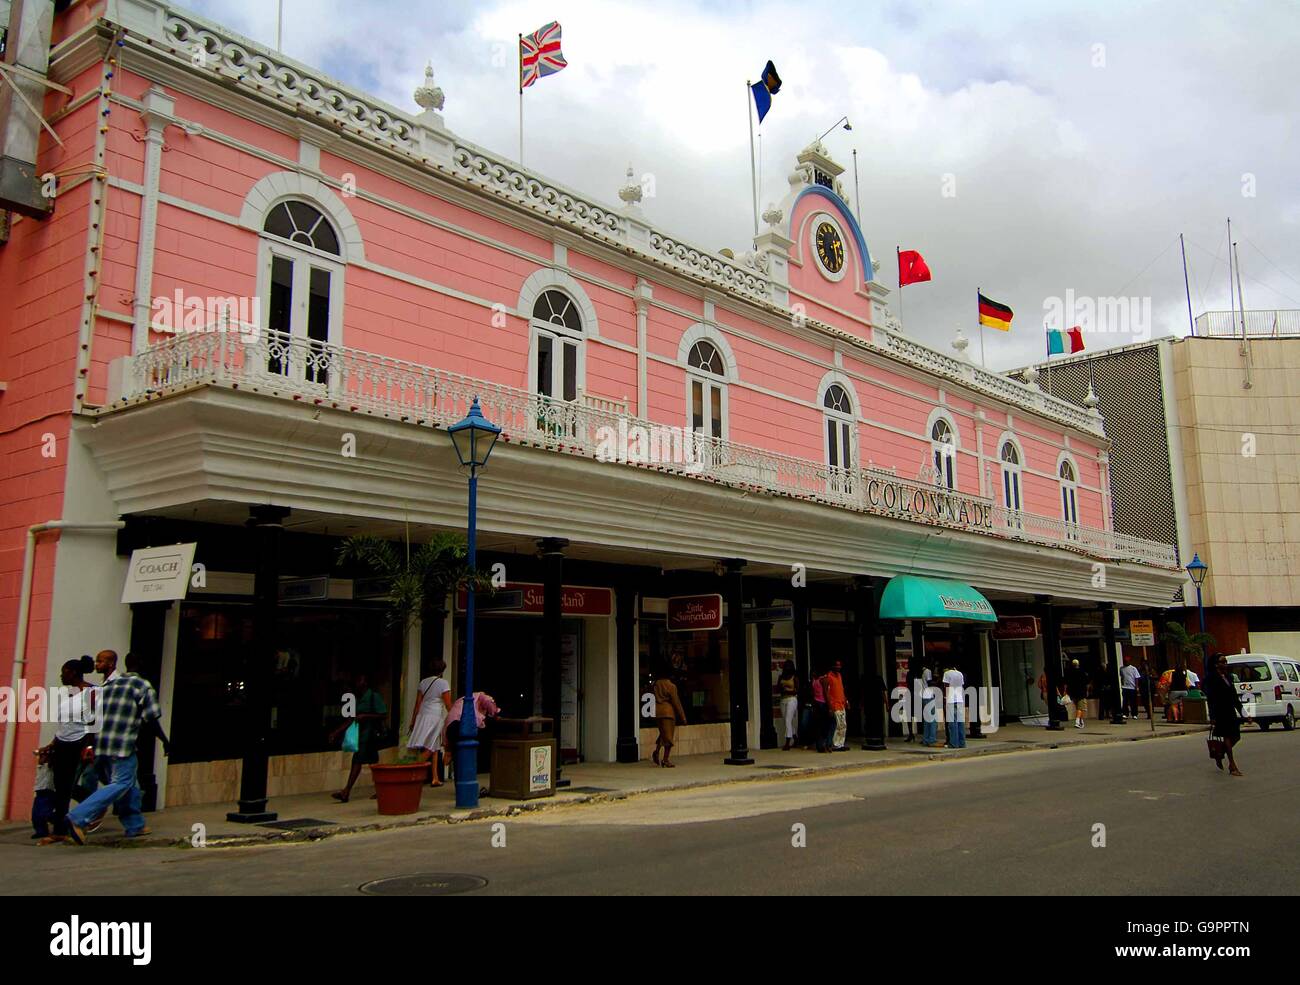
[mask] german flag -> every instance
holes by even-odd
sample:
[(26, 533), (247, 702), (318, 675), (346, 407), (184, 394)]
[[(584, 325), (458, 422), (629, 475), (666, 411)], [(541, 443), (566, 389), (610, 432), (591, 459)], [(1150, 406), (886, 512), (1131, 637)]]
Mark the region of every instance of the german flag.
[(1009, 331), (1013, 315), (1012, 309), (1004, 304), (989, 299), (977, 291), (979, 320), (979, 324), (1003, 331)]

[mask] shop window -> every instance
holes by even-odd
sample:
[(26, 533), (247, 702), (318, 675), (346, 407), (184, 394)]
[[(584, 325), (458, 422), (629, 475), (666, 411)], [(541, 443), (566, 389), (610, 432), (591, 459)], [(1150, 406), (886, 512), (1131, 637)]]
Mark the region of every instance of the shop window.
[(721, 439), (725, 437), (726, 391), (724, 361), (718, 349), (710, 341), (700, 340), (693, 345), (688, 355), (688, 368), (689, 416), (691, 429), (696, 434), (706, 438)]
[[(672, 679), (677, 686), (689, 725), (724, 723), (730, 720), (728, 680), (728, 642), (725, 628), (711, 631), (669, 632), (664, 615), (644, 612), (640, 620), (640, 652), (641, 695), (651, 691), (659, 667), (670, 666)], [(641, 727), (652, 727), (653, 719), (642, 718)]]
[(956, 446), (955, 433), (950, 422), (944, 418), (937, 418), (934, 423), (931, 430), (933, 473), (935, 483), (948, 489), (955, 490), (956, 460)]
[(272, 208), (264, 222), (260, 261), (260, 296), (264, 298), (268, 372), (324, 387), (330, 381), (331, 346), (341, 343), (343, 265), (337, 233), (322, 212), (301, 201), (285, 201)]
[[(323, 752), (339, 748), (328, 737), (341, 721), (341, 696), (352, 690), (354, 673), (364, 671), (391, 711), (389, 734), (394, 734), (400, 712), (395, 699), (400, 673), (401, 633), (379, 608), (318, 606), (279, 607), (275, 665), (270, 684), (270, 730), (267, 749), (272, 756)], [(181, 608), (173, 699), (171, 764), (237, 759), (244, 755), (245, 718), (254, 636), (252, 604), (191, 603)]]

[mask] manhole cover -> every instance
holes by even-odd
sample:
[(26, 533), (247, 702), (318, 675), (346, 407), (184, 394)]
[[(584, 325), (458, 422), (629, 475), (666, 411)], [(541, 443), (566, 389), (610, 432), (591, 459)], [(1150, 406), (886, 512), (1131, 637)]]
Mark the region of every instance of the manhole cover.
[(764, 764), (759, 766), (759, 768), (773, 770), (785, 770), (798, 769), (802, 767), (791, 765), (769, 764)]
[(280, 821), (262, 823), (258, 825), (270, 828), (287, 830), (331, 826), (337, 823), (318, 819), (308, 818), (299, 818)]
[(487, 885), (487, 880), (473, 875), (449, 873), (428, 873), (375, 880), (361, 885), (358, 889), (362, 894), (388, 896), (436, 896), (456, 894), (483, 888)]
[(568, 788), (563, 792), (570, 793), (577, 793), (592, 794), (597, 793), (612, 792), (615, 788), (604, 788), (593, 786), (583, 786), (579, 787), (572, 787)]

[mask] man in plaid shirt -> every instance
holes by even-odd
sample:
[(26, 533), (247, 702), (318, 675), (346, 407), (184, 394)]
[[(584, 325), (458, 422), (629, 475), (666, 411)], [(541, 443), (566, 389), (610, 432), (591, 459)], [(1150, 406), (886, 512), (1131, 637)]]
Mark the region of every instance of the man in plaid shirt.
[(129, 673), (108, 680), (99, 691), (96, 700), (95, 716), (101, 727), (95, 738), (95, 769), (100, 785), (92, 795), (68, 812), (66, 819), (67, 834), (75, 843), (84, 844), (86, 824), (114, 805), (128, 837), (136, 837), (148, 833), (141, 811), (141, 792), (137, 782), (137, 763), (136, 746), (143, 724), (160, 720), (161, 712), (156, 693), (147, 680), (137, 674)]

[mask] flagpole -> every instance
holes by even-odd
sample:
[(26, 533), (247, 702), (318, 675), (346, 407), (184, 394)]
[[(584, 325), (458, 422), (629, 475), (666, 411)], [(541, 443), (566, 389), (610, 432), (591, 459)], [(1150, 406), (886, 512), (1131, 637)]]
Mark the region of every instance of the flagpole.
[(748, 80), (745, 85), (746, 94), (745, 98), (747, 110), (747, 118), (749, 129), (751, 156), (751, 180), (753, 211), (753, 223), (754, 237), (758, 236), (759, 224), (755, 152), (753, 122), (753, 114), (750, 104), (752, 96), (751, 84)]
[(857, 151), (855, 147), (852, 152), (853, 159), (855, 200), (854, 202), (857, 224), (861, 227), (860, 193), (858, 179)]
[(1183, 234), (1180, 232), (1180, 247), (1182, 254), (1182, 260), (1189, 321), (1189, 328), (1192, 335), (1195, 335), (1194, 323), (1190, 298), (1190, 291), (1184, 239)]
[[(903, 298), (901, 278), (901, 247), (896, 246), (896, 261), (898, 265), (898, 283), (899, 321), (901, 327), (903, 319)], [(856, 150), (855, 152), (855, 164), (856, 162)]]
[(977, 320), (980, 330), (980, 335), (981, 367), (987, 369), (984, 348), (984, 325), (982, 321), (978, 321), (979, 305), (980, 290), (977, 286)]
[(522, 34), (518, 34), (518, 71), (517, 75), (518, 81), (519, 105), (519, 164), (523, 166), (523, 120), (522, 81)]

